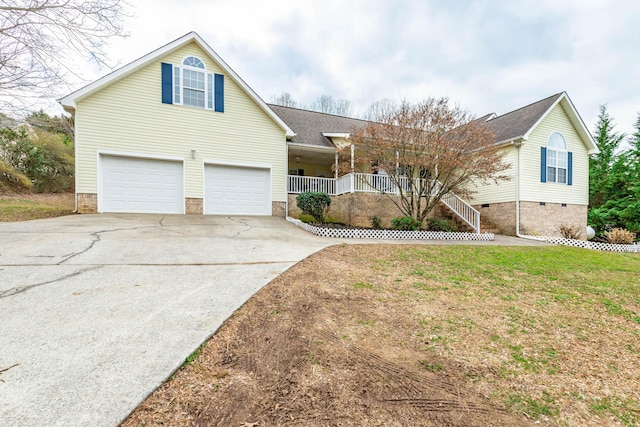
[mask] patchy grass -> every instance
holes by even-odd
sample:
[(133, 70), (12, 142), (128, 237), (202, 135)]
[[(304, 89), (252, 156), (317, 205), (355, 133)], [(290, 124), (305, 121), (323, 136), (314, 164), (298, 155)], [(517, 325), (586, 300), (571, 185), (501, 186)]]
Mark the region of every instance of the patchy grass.
[(26, 194), (0, 195), (0, 222), (5, 222), (22, 221), (63, 216), (71, 214), (75, 207), (74, 202), (74, 195), (71, 193), (59, 193), (55, 194)]
[[(218, 331), (192, 364), (181, 370), (142, 405), (124, 425), (179, 424), (186, 421), (219, 426), (258, 422), (262, 425), (429, 425), (483, 425), (640, 426), (640, 255), (599, 252), (567, 247), (549, 247), (342, 245), (326, 249), (299, 263), (261, 290)], [(475, 412), (451, 406), (437, 410), (428, 399), (449, 404), (460, 402), (483, 410)], [(280, 314), (275, 318), (270, 314), (276, 309)], [(226, 372), (224, 379), (215, 373)]]

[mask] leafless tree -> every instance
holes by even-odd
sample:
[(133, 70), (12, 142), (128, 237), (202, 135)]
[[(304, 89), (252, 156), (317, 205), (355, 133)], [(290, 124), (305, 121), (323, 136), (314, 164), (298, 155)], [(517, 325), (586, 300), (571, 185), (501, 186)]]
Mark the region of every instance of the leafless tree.
[(1, 0), (0, 5), (0, 89), (3, 99), (4, 108), (27, 104), (29, 99), (58, 96), (68, 88), (64, 85), (69, 74), (75, 74), (75, 65), (80, 57), (83, 61), (92, 61), (101, 66), (108, 66), (105, 51), (105, 42), (115, 36), (125, 36), (121, 23), (122, 19), (127, 13), (128, 4), (123, 0)]
[(296, 108), (298, 104), (289, 92), (283, 92), (281, 95), (277, 96), (273, 95), (271, 99), (272, 103), (278, 105), (288, 107)]
[[(451, 107), (447, 98), (437, 99), (431, 98), (416, 104), (404, 102), (393, 108), (387, 101), (369, 124), (353, 131), (351, 138), (358, 148), (355, 157), (356, 169), (372, 170), (380, 176), (367, 183), (388, 196), (404, 215), (411, 217), (422, 223), (441, 198), (452, 191), (462, 197), (471, 195), (470, 184), (474, 181), (496, 181), (508, 179), (503, 173), (510, 165), (503, 162), (500, 147), (495, 145), (493, 136), (485, 124), (475, 120), (465, 111), (457, 107)], [(341, 170), (349, 168), (350, 157), (344, 152)]]
[(340, 99), (336, 100), (330, 95), (323, 94), (316, 99), (312, 104), (310, 108), (312, 110), (324, 113), (337, 115), (349, 117), (353, 115), (352, 105), (350, 101), (346, 99)]

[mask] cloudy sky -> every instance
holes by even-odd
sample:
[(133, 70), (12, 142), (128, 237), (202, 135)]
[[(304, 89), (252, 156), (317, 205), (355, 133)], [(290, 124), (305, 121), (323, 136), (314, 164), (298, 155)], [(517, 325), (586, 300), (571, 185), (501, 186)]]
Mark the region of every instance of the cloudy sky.
[[(114, 40), (109, 49), (111, 60), (123, 65), (191, 31), (196, 31), (266, 101), (286, 91), (300, 104), (309, 105), (322, 93), (350, 100), (358, 113), (364, 113), (371, 103), (382, 98), (417, 100), (445, 96), (478, 116), (489, 112), (504, 113), (566, 90), (589, 129), (593, 130), (600, 104), (606, 103), (619, 131), (630, 132), (640, 107), (640, 2), (631, 1), (563, 0), (446, 1), (426, 0), (129, 0), (134, 15), (124, 23), (131, 36), (125, 40)], [(93, 70), (87, 77), (96, 78), (108, 70)]]

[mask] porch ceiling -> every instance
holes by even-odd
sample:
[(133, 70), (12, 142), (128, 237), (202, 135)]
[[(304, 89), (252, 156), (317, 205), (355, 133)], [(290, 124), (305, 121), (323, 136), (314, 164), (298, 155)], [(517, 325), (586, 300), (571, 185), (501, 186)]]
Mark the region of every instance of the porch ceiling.
[[(315, 148), (309, 147), (310, 148), (289, 145), (288, 152), (289, 163), (300, 163), (323, 164), (323, 165), (335, 163), (335, 149), (324, 149), (320, 150)], [(300, 160), (295, 161), (297, 157)]]

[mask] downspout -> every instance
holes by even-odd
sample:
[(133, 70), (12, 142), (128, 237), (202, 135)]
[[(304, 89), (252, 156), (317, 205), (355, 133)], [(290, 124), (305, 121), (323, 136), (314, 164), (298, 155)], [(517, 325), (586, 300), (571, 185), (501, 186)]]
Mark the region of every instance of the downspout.
[(522, 141), (512, 141), (511, 144), (516, 147), (516, 152), (517, 156), (516, 163), (516, 193), (515, 208), (516, 212), (515, 223), (515, 233), (517, 237), (523, 237), (520, 233), (520, 149), (522, 145)]

